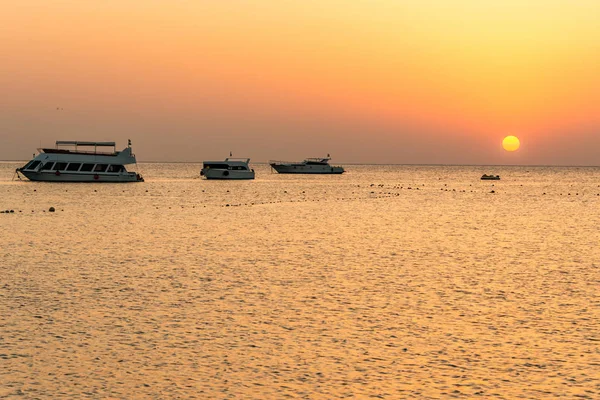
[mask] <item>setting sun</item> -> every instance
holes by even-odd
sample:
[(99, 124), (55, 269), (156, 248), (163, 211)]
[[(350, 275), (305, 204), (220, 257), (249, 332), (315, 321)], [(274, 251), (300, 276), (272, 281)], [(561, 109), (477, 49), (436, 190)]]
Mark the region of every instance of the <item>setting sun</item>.
[(520, 146), (520, 142), (518, 138), (515, 136), (508, 136), (503, 139), (502, 145), (505, 150), (510, 152), (518, 150)]

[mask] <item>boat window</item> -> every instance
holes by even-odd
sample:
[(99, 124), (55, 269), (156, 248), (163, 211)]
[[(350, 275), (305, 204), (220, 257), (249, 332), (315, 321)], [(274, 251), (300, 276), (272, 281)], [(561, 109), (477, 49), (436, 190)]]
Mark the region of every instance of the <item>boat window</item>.
[(80, 171), (81, 172), (91, 172), (93, 170), (94, 164), (92, 164), (84, 163), (81, 168)]
[(93, 170), (93, 172), (105, 172), (108, 166), (107, 164), (96, 164), (96, 165)]
[(204, 168), (224, 169), (228, 169), (229, 166), (227, 164), (223, 164), (213, 163), (215, 164), (208, 163), (204, 163)]
[(65, 170), (67, 165), (67, 163), (61, 162), (56, 162), (55, 166), (54, 166), (53, 170)]
[(33, 170), (37, 168), (37, 167), (40, 163), (40, 161), (32, 161), (26, 165), (23, 169), (28, 169)]
[(78, 171), (81, 165), (81, 163), (69, 163), (69, 165), (67, 167), (67, 171)]
[(47, 162), (43, 165), (42, 169), (47, 170), (51, 170), (53, 165), (54, 165), (54, 162)]
[(116, 173), (122, 172), (124, 169), (125, 168), (121, 165), (110, 165), (107, 172), (111, 172)]

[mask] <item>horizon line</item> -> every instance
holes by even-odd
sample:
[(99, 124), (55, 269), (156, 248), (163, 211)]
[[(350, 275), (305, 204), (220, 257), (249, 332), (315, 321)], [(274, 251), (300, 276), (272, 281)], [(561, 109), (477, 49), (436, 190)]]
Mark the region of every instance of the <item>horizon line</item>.
[[(573, 168), (583, 167), (584, 168), (598, 168), (600, 165), (584, 165), (586, 164), (574, 165), (546, 164), (460, 164), (450, 163), (446, 164), (442, 163), (378, 163), (344, 162), (339, 162), (338, 164), (346, 165), (369, 166), (437, 166), (471, 167), (537, 167), (535, 168), (544, 167)], [(138, 163), (158, 164), (162, 163), (179, 164), (191, 163), (194, 164), (201, 164), (205, 161), (138, 161)], [(29, 160), (0, 160), (1, 163), (14, 162), (26, 162)], [(260, 161), (256, 162), (251, 162), (251, 164), (260, 164), (269, 165), (269, 161)]]

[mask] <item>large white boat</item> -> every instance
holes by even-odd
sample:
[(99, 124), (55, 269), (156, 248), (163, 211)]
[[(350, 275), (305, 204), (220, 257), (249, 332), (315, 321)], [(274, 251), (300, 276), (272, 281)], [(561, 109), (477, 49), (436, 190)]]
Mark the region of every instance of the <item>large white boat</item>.
[(227, 158), (223, 161), (204, 161), (202, 170), (199, 174), (207, 179), (237, 180), (246, 179), (255, 179), (255, 173), (253, 169), (250, 169), (249, 165), (250, 159), (240, 158)]
[[(121, 151), (116, 151), (116, 142), (56, 141), (56, 148), (42, 148), (38, 149), (39, 154), (21, 168), (15, 170), (33, 181), (62, 182), (143, 182), (144, 180), (140, 174), (126, 171), (125, 165), (137, 163), (131, 148), (131, 141), (128, 141), (128, 147)], [(113, 152), (99, 150), (112, 146)]]
[(284, 174), (341, 174), (345, 172), (343, 167), (339, 166), (332, 166), (329, 164), (330, 156), (325, 158), (308, 158), (300, 162), (270, 161), (270, 166), (279, 173)]

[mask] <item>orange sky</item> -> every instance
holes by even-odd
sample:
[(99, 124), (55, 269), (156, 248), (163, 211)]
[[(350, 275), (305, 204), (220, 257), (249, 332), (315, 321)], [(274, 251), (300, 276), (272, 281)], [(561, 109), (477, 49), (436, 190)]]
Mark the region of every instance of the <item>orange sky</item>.
[[(0, 139), (0, 159), (26, 159), (40, 143), (50, 146), (57, 140), (115, 140), (124, 146), (130, 137), (140, 160), (200, 161), (233, 153), (260, 161), (276, 158), (301, 158), (331, 153), (338, 162), (497, 164), (600, 164), (598, 154), (589, 150), (600, 145), (600, 26), (595, 17), (600, 14), (600, 1), (567, 2), (550, 0), (487, 2), (468, 0), (415, 2), (394, 0), (170, 1), (157, 0), (85, 2), (79, 1), (24, 1), (4, 3), (0, 17)], [(501, 139), (511, 133), (521, 138), (522, 149), (510, 154), (501, 149)]]

